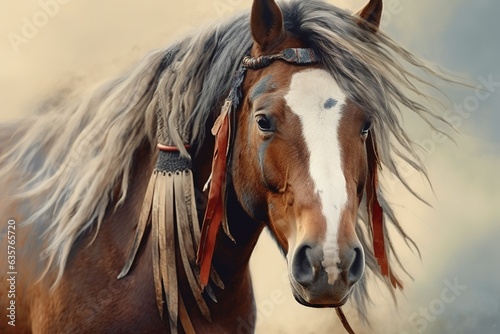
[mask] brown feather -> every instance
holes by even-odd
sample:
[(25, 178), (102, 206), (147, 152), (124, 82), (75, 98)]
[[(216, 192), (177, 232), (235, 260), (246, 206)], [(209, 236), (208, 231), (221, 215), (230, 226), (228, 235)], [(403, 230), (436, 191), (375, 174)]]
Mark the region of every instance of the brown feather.
[(182, 172), (178, 175), (173, 176), (175, 180), (174, 185), (177, 230), (178, 236), (180, 254), (185, 273), (192, 292), (194, 296), (202, 314), (207, 320), (211, 321), (210, 312), (201, 293), (201, 290), (197, 279), (193, 273), (193, 265), (196, 266), (195, 246), (191, 237), (190, 226), (191, 222), (188, 213), (188, 208), (186, 204), (186, 199), (183, 195), (185, 190), (190, 185), (185, 183), (188, 178), (185, 177), (184, 172)]
[(168, 182), (168, 179), (165, 172), (160, 172), (158, 178), (158, 184), (157, 191), (155, 191), (155, 199), (158, 198), (158, 201), (155, 200), (155, 210), (157, 210), (157, 214), (153, 223), (158, 225), (158, 241), (157, 241), (159, 248), (159, 262), (158, 262), (161, 280), (163, 287), (162, 294), (169, 284), (167, 277), (167, 272), (169, 268), (167, 268), (167, 258), (172, 255), (167, 253), (167, 246), (166, 244), (167, 236), (165, 228), (165, 216), (171, 213), (167, 212), (169, 209), (167, 193), (167, 189), (171, 186)]
[(157, 175), (156, 169), (152, 174), (149, 181), (143, 202), (138, 224), (132, 245), (128, 256), (125, 264), (122, 270), (116, 279), (120, 279), (127, 275), (130, 270), (133, 263), (146, 229), (149, 224), (153, 197)]
[(153, 201), (152, 218), (152, 233), (151, 237), (152, 251), (152, 256), (153, 274), (157, 307), (161, 318), (163, 318), (163, 292), (160, 269), (159, 265), (160, 261), (159, 244), (158, 246), (159, 238), (159, 228), (158, 224), (159, 220), (158, 216), (159, 214), (159, 208), (161, 205), (159, 202), (159, 187), (162, 182), (161, 174), (159, 174), (156, 179), (156, 185), (154, 193)]
[[(200, 241), (201, 235), (200, 227), (198, 217), (196, 203), (195, 186), (194, 188), (193, 174), (191, 170), (186, 170), (183, 175), (184, 193), (185, 202), (188, 209), (187, 214), (188, 214), (188, 218), (191, 222), (190, 227), (190, 231), (192, 235), (192, 239), (194, 243), (194, 245), (198, 245)], [(196, 269), (198, 267), (196, 263)]]
[(210, 271), (210, 277), (215, 284), (215, 285), (221, 289), (224, 289), (225, 287), (225, 286), (222, 280), (215, 269), (212, 267)]
[(166, 176), (167, 182), (166, 197), (167, 201), (162, 204), (167, 208), (166, 213), (162, 218), (161, 224), (163, 222), (166, 233), (166, 252), (168, 256), (166, 256), (167, 262), (167, 280), (168, 284), (165, 287), (165, 291), (170, 319), (170, 323), (171, 333), (177, 333), (178, 307), (178, 287), (177, 276), (176, 255), (175, 250), (176, 246), (175, 237), (175, 217), (174, 206), (175, 204), (174, 195), (175, 197), (174, 188), (176, 174), (168, 173)]
[(179, 297), (179, 317), (180, 321), (185, 333), (188, 334), (196, 334), (196, 332), (190, 319), (189, 315), (187, 311), (184, 303), (182, 297)]

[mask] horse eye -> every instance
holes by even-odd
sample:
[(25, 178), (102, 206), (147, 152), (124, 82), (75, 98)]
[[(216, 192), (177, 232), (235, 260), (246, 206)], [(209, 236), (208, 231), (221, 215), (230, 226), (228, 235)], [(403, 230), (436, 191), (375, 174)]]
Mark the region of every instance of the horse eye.
[(273, 128), (270, 121), (265, 116), (261, 115), (256, 117), (258, 118), (256, 119), (259, 129), (264, 132), (268, 132), (273, 131)]
[(361, 131), (361, 134), (364, 136), (366, 136), (368, 133), (372, 125), (371, 121), (367, 121), (364, 125)]

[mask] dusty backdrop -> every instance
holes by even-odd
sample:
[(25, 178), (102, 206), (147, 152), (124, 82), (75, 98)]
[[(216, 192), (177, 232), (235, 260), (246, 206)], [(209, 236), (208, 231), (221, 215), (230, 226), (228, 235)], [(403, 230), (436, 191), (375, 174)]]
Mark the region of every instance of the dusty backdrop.
[[(500, 176), (500, 136), (498, 132), (500, 96), (500, 70), (498, 64), (500, 27), (495, 16), (500, 12), (500, 2), (492, 0), (441, 0), (438, 8), (434, 1), (387, 0), (383, 29), (414, 52), (465, 76), (476, 86), (482, 86), (490, 93), (485, 99), (477, 99), (474, 90), (456, 89), (446, 90), (456, 108), (448, 114), (461, 134), (456, 137), (457, 144), (437, 138), (430, 132), (410, 123), (406, 125), (427, 152), (422, 152), (433, 181), (435, 196), (418, 175), (409, 173), (408, 178), (434, 206), (430, 208), (417, 203), (398, 184), (389, 184), (387, 191), (398, 208), (398, 213), (422, 249), (422, 261), (407, 251), (403, 258), (409, 264), (416, 281), (406, 281), (405, 295), (400, 295), (398, 307), (394, 307), (389, 295), (373, 286), (372, 329), (357, 323), (355, 313), (347, 306), (347, 313), (359, 333), (500, 333), (500, 271), (499, 266), (500, 246), (496, 239), (500, 231)], [(66, 86), (76, 89), (91, 87), (121, 73), (150, 50), (167, 45), (187, 31), (250, 6), (251, 0), (172, 1), (168, 0), (121, 1), (73, 0), (45, 0), (6, 1), (0, 0), (0, 120), (12, 120), (31, 112), (42, 101)], [(343, 333), (332, 310), (307, 309), (294, 302), (286, 277), (286, 265), (276, 247), (265, 231), (252, 259), (259, 315), (258, 333)], [(333, 0), (337, 6), (353, 10), (360, 8), (364, 0)]]

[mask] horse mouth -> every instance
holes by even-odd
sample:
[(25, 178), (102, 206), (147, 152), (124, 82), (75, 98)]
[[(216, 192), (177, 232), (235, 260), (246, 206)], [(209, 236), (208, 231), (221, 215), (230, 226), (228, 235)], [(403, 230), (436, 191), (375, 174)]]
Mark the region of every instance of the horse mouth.
[[(347, 290), (344, 295), (338, 302), (334, 295), (339, 294), (338, 292), (333, 295), (331, 291), (327, 291), (323, 293), (319, 293), (319, 291), (309, 291), (303, 287), (291, 280), (292, 293), (296, 301), (302, 305), (307, 307), (318, 308), (334, 308), (343, 306), (348, 300), (352, 292), (352, 288)], [(310, 298), (304, 297), (304, 295), (312, 295)]]
[(296, 301), (302, 305), (307, 307), (316, 308), (335, 308), (343, 306), (348, 300), (350, 296), (350, 292), (338, 303), (329, 303), (325, 304), (321, 303), (311, 303), (306, 301), (299, 293), (294, 291), (293, 295)]

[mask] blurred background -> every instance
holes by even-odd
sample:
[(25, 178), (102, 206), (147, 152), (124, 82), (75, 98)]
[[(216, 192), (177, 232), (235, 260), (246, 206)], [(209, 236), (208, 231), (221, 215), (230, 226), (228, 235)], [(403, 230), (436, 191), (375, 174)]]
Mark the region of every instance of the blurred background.
[[(387, 179), (384, 188), (404, 225), (421, 249), (422, 258), (408, 251), (402, 242), (397, 243), (404, 261), (415, 280), (406, 279), (404, 294), (398, 294), (398, 303), (395, 307), (391, 296), (375, 283), (370, 287), (374, 303), (369, 309), (371, 327), (358, 322), (356, 314), (349, 304), (344, 308), (356, 333), (478, 333), (483, 334), (500, 333), (500, 133), (500, 68), (499, 64), (500, 44), (500, 2), (496, 0), (418, 0), (386, 0), (382, 29), (413, 53), (468, 79), (475, 88), (440, 87), (449, 95), (453, 107), (445, 116), (460, 132), (454, 136), (456, 143), (441, 137), (410, 119), (404, 124), (415, 140), (425, 149), (420, 152), (429, 172), (433, 190), (426, 184), (421, 176), (410, 171), (406, 173), (407, 179), (433, 206), (429, 207), (418, 202), (398, 184)], [(13, 120), (34, 111), (39, 104), (61, 89), (89, 89), (123, 72), (150, 51), (167, 45), (187, 32), (251, 6), (251, 0), (168, 1), (164, 0), (124, 1), (114, 0), (33, 0), (15, 1), (0, 0), (0, 121)], [(252, 263), (258, 310), (257, 333), (345, 333), (332, 310), (308, 309), (296, 303), (292, 296), (286, 274), (286, 263), (265, 231), (256, 249)], [(358, 10), (365, 0), (330, 0), (333, 4), (351, 11)]]

